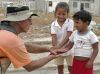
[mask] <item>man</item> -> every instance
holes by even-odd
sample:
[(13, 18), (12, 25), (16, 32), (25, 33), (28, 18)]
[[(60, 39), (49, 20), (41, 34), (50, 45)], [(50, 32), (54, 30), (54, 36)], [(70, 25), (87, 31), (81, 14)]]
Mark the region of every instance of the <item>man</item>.
[(32, 60), (30, 57), (29, 53), (35, 53), (48, 52), (50, 51), (49, 48), (44, 47), (37, 45), (29, 44), (25, 43), (25, 45), (21, 38), (17, 36), (19, 34), (23, 32), (27, 32), (27, 31), (29, 28), (31, 24), (31, 17), (33, 14), (34, 13), (30, 12), (28, 7), (27, 6), (23, 6), (21, 7), (8, 7), (7, 10), (7, 17), (1, 22), (0, 29), (1, 29), (0, 32), (0, 52), (1, 66), (2, 70), (3, 68), (3, 73), (1, 74), (4, 74), (7, 68), (9, 67), (10, 61), (12, 62), (15, 68), (23, 67), (24, 68), (28, 71), (29, 71), (29, 72), (38, 68), (44, 65), (53, 59), (59, 56), (60, 55), (50, 55), (41, 59), (33, 61)]

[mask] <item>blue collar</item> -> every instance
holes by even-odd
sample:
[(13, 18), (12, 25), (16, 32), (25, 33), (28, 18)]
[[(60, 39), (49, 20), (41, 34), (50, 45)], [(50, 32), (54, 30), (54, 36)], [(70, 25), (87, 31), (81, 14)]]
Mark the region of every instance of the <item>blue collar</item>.
[(17, 34), (16, 30), (15, 29), (15, 28), (8, 24), (11, 24), (8, 22), (1, 22), (0, 25), (0, 29), (3, 29), (14, 33)]

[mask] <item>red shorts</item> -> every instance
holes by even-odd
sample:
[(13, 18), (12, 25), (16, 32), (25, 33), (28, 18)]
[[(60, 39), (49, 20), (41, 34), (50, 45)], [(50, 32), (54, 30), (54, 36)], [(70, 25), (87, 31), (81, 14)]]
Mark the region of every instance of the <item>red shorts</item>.
[(87, 70), (86, 65), (89, 60), (81, 61), (74, 58), (73, 62), (72, 73), (73, 74), (93, 74), (93, 65), (92, 68), (88, 69)]

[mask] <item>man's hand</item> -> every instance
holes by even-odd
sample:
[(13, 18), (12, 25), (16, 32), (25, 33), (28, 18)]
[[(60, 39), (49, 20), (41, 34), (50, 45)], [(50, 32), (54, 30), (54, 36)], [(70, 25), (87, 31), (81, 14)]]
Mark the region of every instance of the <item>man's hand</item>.
[(60, 54), (55, 54), (57, 55), (52, 54), (48, 55), (54, 59), (61, 56)]

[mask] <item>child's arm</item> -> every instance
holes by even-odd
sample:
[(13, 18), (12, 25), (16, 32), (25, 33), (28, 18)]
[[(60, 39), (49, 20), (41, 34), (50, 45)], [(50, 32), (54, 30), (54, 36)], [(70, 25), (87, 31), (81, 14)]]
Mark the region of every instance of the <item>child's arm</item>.
[(59, 54), (64, 53), (68, 51), (73, 47), (74, 43), (70, 41), (69, 40), (68, 44), (65, 49), (60, 49), (52, 51), (55, 52), (57, 54)]
[(60, 48), (62, 47), (67, 43), (68, 43), (70, 35), (72, 34), (72, 31), (67, 31), (67, 34), (60, 44), (56, 47)]
[(52, 38), (52, 46), (56, 46), (57, 44), (57, 38), (56, 34), (51, 34)]
[(64, 46), (68, 43), (69, 39), (69, 38), (71, 35), (73, 31), (74, 27), (74, 22), (71, 20), (69, 20), (68, 24), (67, 22), (68, 27), (66, 28), (66, 32), (67, 34), (63, 39), (59, 45), (58, 43), (58, 48), (60, 48)]
[(88, 67), (86, 68), (91, 68), (91, 66), (92, 66), (95, 59), (97, 55), (99, 50), (98, 43), (98, 42), (94, 44), (92, 44), (93, 52), (91, 57), (89, 61), (86, 66)]
[(72, 49), (72, 48), (74, 44), (73, 42), (69, 41), (65, 49), (68, 50)]
[(76, 31), (74, 31), (69, 38), (69, 40), (65, 48), (66, 49), (60, 49), (54, 52), (59, 53), (64, 53), (71, 49), (73, 47), (74, 43), (74, 38)]
[(93, 51), (90, 61), (93, 62), (94, 62), (94, 60), (96, 57), (98, 53), (99, 49), (98, 42), (94, 44), (92, 44)]
[(54, 21), (51, 25), (51, 31), (52, 43), (53, 49), (57, 44), (57, 38), (55, 26), (55, 25)]
[(52, 38), (52, 46), (54, 46), (50, 48), (50, 50), (51, 54), (55, 54), (53, 55), (58, 54), (53, 50), (57, 49), (56, 45), (57, 47), (57, 38), (56, 34), (51, 34)]
[(71, 49), (73, 47), (74, 43), (74, 36), (76, 31), (74, 32), (73, 32), (69, 38), (69, 40), (68, 44), (67, 44), (65, 49), (60, 49), (52, 51), (56, 53), (56, 54), (59, 53), (64, 53)]
[(88, 67), (86, 68), (91, 68), (96, 57), (98, 53), (99, 47), (99, 41), (96, 35), (92, 32), (90, 32), (90, 40), (93, 50), (93, 52), (91, 56), (89, 61), (86, 66)]

